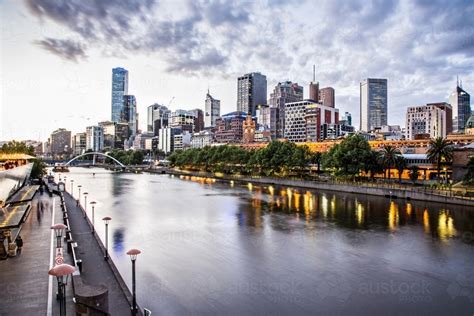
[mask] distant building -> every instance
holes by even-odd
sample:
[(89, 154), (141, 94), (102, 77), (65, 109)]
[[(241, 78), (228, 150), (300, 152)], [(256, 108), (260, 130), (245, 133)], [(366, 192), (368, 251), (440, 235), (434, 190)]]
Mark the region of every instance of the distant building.
[(247, 117), (247, 112), (236, 111), (224, 115), (216, 120), (215, 137), (215, 141), (218, 143), (239, 143), (242, 141), (243, 133), (243, 123)]
[(265, 76), (257, 72), (246, 74), (238, 78), (237, 101), (237, 112), (242, 112), (250, 114), (255, 117), (257, 105), (262, 104), (266, 104), (267, 100), (267, 81)]
[(69, 154), (72, 152), (71, 145), (71, 131), (69, 131), (63, 128), (60, 128), (52, 132), (50, 139), (50, 151), (53, 156), (60, 155)]
[(467, 122), (466, 121), (465, 130), (465, 134), (470, 135), (474, 135), (474, 115), (471, 115)]
[(169, 127), (178, 128), (179, 128), (183, 131), (187, 131), (191, 133), (194, 131), (194, 127), (195, 117), (193, 113), (189, 111), (178, 109), (178, 110), (171, 112), (171, 115), (169, 121)]
[[(309, 99), (315, 102), (317, 102), (320, 100), (319, 93), (319, 82), (311, 82), (309, 86)], [(298, 101), (297, 99), (296, 101)]]
[(450, 105), (451, 103), (453, 114), (453, 132), (463, 132), (465, 128), (465, 124), (471, 115), (472, 114), (470, 104), (470, 95), (464, 90), (461, 88), (459, 82), (454, 92), (450, 95), (449, 100)]
[[(271, 138), (272, 139), (276, 139), (278, 134), (277, 133), (279, 122), (278, 120), (280, 111), (278, 107), (271, 107), (267, 105), (259, 105), (256, 112), (258, 129), (264, 131), (268, 132)], [(282, 134), (280, 138), (284, 136)]]
[(124, 104), (120, 122), (122, 123), (124, 122), (128, 123), (129, 126), (130, 136), (133, 137), (138, 133), (138, 121), (137, 106), (136, 99), (134, 95), (124, 95), (123, 98), (123, 104)]
[(452, 107), (449, 103), (443, 102), (440, 102), (436, 103), (428, 103), (427, 106), (431, 106), (433, 105), (441, 109), (441, 110), (445, 111), (446, 115), (446, 135), (451, 134), (453, 131), (453, 112)]
[(205, 106), (204, 127), (208, 128), (211, 127), (215, 127), (215, 123), (216, 119), (220, 116), (220, 100), (218, 100), (214, 98), (210, 95), (209, 90), (208, 91), (206, 95)]
[(387, 94), (387, 79), (375, 79), (370, 78), (363, 80), (360, 84), (360, 130), (363, 131), (368, 132), (387, 124), (388, 99)]
[(86, 133), (82, 132), (83, 133), (78, 133), (74, 135), (72, 139), (72, 143), (73, 155), (76, 156), (82, 154), (86, 151)]
[(335, 108), (335, 92), (334, 88), (330, 87), (326, 87), (319, 90), (319, 100), (322, 105), (329, 107)]
[(170, 153), (174, 151), (174, 135), (181, 134), (182, 132), (181, 128), (169, 127), (164, 127), (159, 130), (159, 132), (158, 149), (162, 151), (166, 154)]
[(416, 106), (407, 108), (406, 117), (406, 139), (413, 140), (418, 139), (422, 135), (429, 135), (429, 138), (446, 137), (447, 133), (447, 118), (446, 111), (433, 104), (432, 105)]
[(347, 112), (346, 111), (342, 117), (339, 122), (341, 125), (352, 126), (352, 118), (351, 113)]
[(112, 68), (112, 91), (111, 114), (111, 121), (120, 122), (122, 118), (123, 108), (124, 106), (123, 97), (128, 94), (128, 71), (123, 68)]
[[(297, 84), (290, 81), (284, 82), (279, 82), (275, 87), (273, 91), (270, 95), (269, 104), (271, 108), (276, 108), (277, 110), (270, 114), (276, 115), (276, 130), (274, 134), (272, 131), (272, 138), (282, 138), (284, 134), (285, 124), (285, 104), (288, 103), (302, 101), (304, 97), (303, 92), (304, 94), (303, 87)], [(269, 113), (273, 110), (268, 110)], [(271, 115), (270, 118), (274, 118)]]
[(101, 152), (104, 148), (104, 131), (102, 127), (100, 126), (90, 126), (86, 128), (86, 151), (91, 150), (95, 152)]
[(404, 132), (399, 125), (384, 125), (379, 128), (375, 129), (372, 133), (373, 136), (374, 134), (375, 139), (382, 140), (388, 140), (386, 141), (395, 140), (401, 140), (405, 139), (406, 129)]
[(246, 120), (242, 123), (243, 133), (242, 142), (245, 143), (253, 143), (254, 141), (256, 129), (256, 124), (254, 119), (249, 115), (248, 114)]
[[(316, 142), (328, 139), (334, 139), (340, 136), (339, 115), (338, 109), (322, 105), (309, 100), (298, 102), (296, 114), (291, 116), (296, 117), (296, 124), (291, 124), (294, 128), (288, 130), (288, 135), (297, 136), (287, 139), (291, 141), (300, 142), (306, 141), (309, 142)], [(303, 121), (297, 116), (301, 108), (304, 108)], [(300, 137), (302, 131), (304, 131), (304, 137)], [(301, 122), (305, 122), (303, 126), (299, 126)]]
[(200, 132), (192, 134), (191, 145), (192, 148), (202, 148), (206, 146), (210, 146), (213, 142), (214, 136), (212, 132), (208, 130), (205, 130)]
[(183, 150), (188, 148), (191, 147), (191, 143), (192, 135), (191, 133), (187, 131), (183, 131), (183, 133), (178, 134), (174, 135), (174, 141), (173, 139), (174, 145), (174, 150)]
[(156, 103), (151, 105), (147, 109), (147, 133), (153, 133), (156, 137), (159, 131), (162, 127), (167, 127), (170, 115), (171, 115), (171, 111), (165, 106)]
[(189, 111), (194, 117), (194, 124), (193, 122), (194, 128), (193, 132), (199, 132), (203, 130), (204, 130), (204, 112), (200, 109), (194, 109)]
[(130, 135), (129, 132), (129, 123), (120, 123), (108, 121), (104, 122), (99, 122), (99, 126), (103, 128), (104, 134), (104, 149), (108, 150), (109, 149), (124, 149), (124, 141), (128, 139)]
[(133, 141), (132, 149), (135, 150), (144, 150), (151, 149), (146, 146), (148, 140), (150, 145), (152, 144), (151, 142), (154, 136), (153, 133), (141, 133), (136, 135)]

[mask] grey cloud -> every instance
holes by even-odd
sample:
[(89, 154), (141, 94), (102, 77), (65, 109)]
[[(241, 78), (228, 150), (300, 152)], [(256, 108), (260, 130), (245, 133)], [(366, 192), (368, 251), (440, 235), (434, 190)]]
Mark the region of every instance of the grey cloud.
[(37, 45), (50, 52), (54, 54), (67, 60), (76, 62), (81, 59), (86, 59), (87, 57), (85, 50), (83, 45), (77, 42), (70, 40), (63, 40), (50, 38), (46, 38), (35, 42)]

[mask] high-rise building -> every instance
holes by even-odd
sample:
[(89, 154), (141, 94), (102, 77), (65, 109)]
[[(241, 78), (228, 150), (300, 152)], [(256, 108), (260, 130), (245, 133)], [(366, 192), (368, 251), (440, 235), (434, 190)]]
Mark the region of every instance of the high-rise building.
[(452, 107), (449, 103), (443, 102), (440, 102), (436, 103), (428, 103), (427, 106), (431, 106), (432, 105), (437, 107), (446, 112), (446, 134), (447, 135), (453, 132), (453, 111)]
[(377, 79), (369, 78), (364, 80), (360, 84), (360, 130), (363, 131), (368, 132), (382, 126), (387, 125), (388, 98), (387, 95), (387, 79)]
[(136, 99), (134, 95), (124, 95), (123, 98), (123, 108), (120, 122), (126, 122), (129, 124), (130, 136), (135, 136), (138, 132), (138, 121), (137, 106)]
[(102, 127), (100, 126), (90, 126), (86, 128), (86, 150), (91, 150), (95, 152), (99, 152), (103, 150), (104, 146), (104, 131)]
[(267, 103), (267, 81), (265, 76), (258, 72), (246, 74), (238, 78), (237, 101), (237, 112), (243, 112), (248, 113), (255, 117), (256, 111), (257, 105)]
[[(258, 126), (258, 130), (264, 131), (269, 133), (272, 140), (278, 138), (277, 136), (278, 118), (279, 109), (276, 107), (271, 107), (267, 105), (259, 105), (256, 112)], [(280, 138), (284, 136), (281, 134)]]
[(290, 80), (285, 82), (279, 82), (275, 87), (273, 91), (270, 95), (269, 103), (271, 108), (277, 108), (276, 115), (276, 132), (273, 134), (272, 132), (272, 138), (282, 138), (284, 134), (285, 122), (285, 104), (288, 103), (302, 101), (304, 97), (303, 94), (303, 87), (298, 85), (297, 83), (292, 83)]
[(340, 121), (341, 126), (343, 124), (348, 126), (352, 126), (352, 118), (351, 113), (347, 112), (345, 112)]
[(71, 131), (69, 131), (63, 128), (60, 128), (52, 132), (50, 139), (50, 150), (53, 157), (56, 155), (60, 155), (69, 154), (72, 152), (71, 143)]
[(194, 133), (192, 134), (191, 145), (192, 148), (202, 148), (206, 146), (210, 146), (212, 143), (214, 138), (214, 134), (210, 131), (209, 130), (205, 130), (198, 133)]
[(149, 106), (147, 110), (147, 132), (152, 133), (156, 136), (158, 136), (159, 130), (163, 127), (167, 127), (169, 118), (172, 112), (165, 106), (156, 103)]
[(129, 125), (128, 123), (120, 123), (108, 121), (99, 122), (98, 126), (102, 127), (104, 135), (104, 149), (124, 149), (124, 141), (128, 139), (130, 134)]
[(84, 153), (86, 149), (86, 133), (82, 132), (83, 133), (76, 133), (72, 138), (72, 145), (73, 155), (79, 155)]
[(199, 132), (203, 130), (204, 128), (204, 112), (200, 109), (194, 109), (189, 111), (194, 117), (194, 131), (192, 132)]
[(471, 114), (470, 99), (470, 95), (464, 90), (463, 90), (458, 81), (455, 91), (450, 95), (449, 100), (450, 105), (451, 103), (453, 114), (453, 132), (464, 132), (465, 125)]
[(340, 135), (339, 114), (338, 109), (322, 105), (321, 103), (313, 103), (305, 104), (305, 110), (304, 114), (306, 139), (304, 141), (312, 142), (316, 142), (328, 139), (335, 139)]
[(311, 82), (309, 86), (309, 99), (313, 101), (318, 102), (319, 100), (319, 82), (313, 83), (315, 82)]
[(174, 135), (181, 134), (182, 132), (181, 128), (169, 127), (164, 127), (159, 130), (159, 135), (158, 148), (166, 154), (167, 154), (174, 151)]
[(319, 100), (322, 105), (330, 107), (335, 108), (335, 92), (334, 88), (330, 87), (326, 87), (319, 90)]
[(435, 105), (431, 105), (420, 106), (408, 107), (406, 115), (406, 139), (412, 140), (422, 138), (429, 138), (446, 137), (447, 133), (446, 130), (447, 120), (446, 111)]
[(187, 131), (191, 133), (194, 131), (194, 126), (195, 118), (194, 114), (189, 111), (178, 109), (178, 110), (171, 112), (171, 115), (169, 121), (169, 127), (179, 128), (183, 131)]
[(215, 123), (216, 119), (220, 116), (220, 100), (214, 99), (210, 94), (208, 89), (207, 95), (206, 93), (205, 108), (204, 126), (207, 128), (211, 127), (215, 127)]
[(111, 121), (120, 122), (123, 111), (124, 104), (123, 99), (124, 95), (128, 95), (128, 71), (123, 68), (112, 68), (112, 88), (111, 117)]

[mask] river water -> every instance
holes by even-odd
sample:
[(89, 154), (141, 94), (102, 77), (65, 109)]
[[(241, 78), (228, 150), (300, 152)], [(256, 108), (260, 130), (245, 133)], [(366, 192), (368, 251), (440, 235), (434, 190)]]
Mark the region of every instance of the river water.
[(88, 202), (96, 200), (95, 215), (96, 228), (103, 241), (105, 228), (100, 219), (105, 216), (112, 216), (109, 231), (110, 254), (131, 289), (131, 264), (126, 252), (129, 248), (138, 248), (142, 251), (137, 260), (137, 295), (139, 306), (151, 309), (154, 315), (226, 315), (385, 314), (431, 314), (473, 315), (474, 311), (474, 210), (464, 207), (414, 201), (390, 200), (386, 198), (292, 188), (222, 183), (209, 179), (163, 175), (114, 173), (101, 169), (71, 168), (66, 181), (74, 179), (74, 195), (78, 195), (77, 184), (82, 185), (82, 192), (88, 191)]

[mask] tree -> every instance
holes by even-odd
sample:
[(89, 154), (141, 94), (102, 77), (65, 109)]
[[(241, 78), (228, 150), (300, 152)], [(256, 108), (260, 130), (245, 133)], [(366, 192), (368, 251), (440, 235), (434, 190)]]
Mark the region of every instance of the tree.
[(30, 176), (31, 178), (35, 178), (40, 179), (44, 176), (46, 175), (46, 165), (43, 161), (42, 159), (35, 159), (33, 163), (33, 165)]
[(451, 143), (442, 137), (438, 137), (438, 138), (430, 140), (429, 144), (429, 148), (427, 152), (427, 158), (433, 163), (437, 165), (437, 171), (438, 183), (441, 179), (440, 175), (441, 173), (441, 166), (443, 159), (446, 164), (451, 161), (453, 156)]
[(380, 152), (372, 150), (365, 161), (364, 162), (364, 170), (366, 174), (370, 174), (370, 178), (373, 179), (376, 173), (381, 173), (385, 170), (380, 162)]
[(471, 157), (467, 165), (467, 172), (463, 179), (463, 183), (467, 185), (471, 185), (474, 184), (474, 157)]
[(400, 155), (397, 155), (395, 161), (395, 168), (397, 169), (398, 173), (399, 182), (401, 183), (401, 179), (403, 171), (407, 168), (407, 163), (404, 157)]
[(313, 154), (311, 158), (311, 163), (316, 164), (317, 166), (317, 172), (320, 173), (321, 169), (322, 156), (323, 156), (321, 152), (317, 152)]
[(410, 167), (409, 176), (410, 180), (415, 184), (418, 179), (420, 174), (418, 166), (414, 165), (415, 166)]
[(392, 146), (388, 145), (386, 146), (385, 146), (381, 152), (381, 156), (380, 157), (382, 164), (387, 171), (388, 169), (388, 179), (390, 180), (391, 175), (390, 174), (391, 168), (395, 166), (397, 158), (400, 154), (400, 151), (396, 148)]

